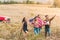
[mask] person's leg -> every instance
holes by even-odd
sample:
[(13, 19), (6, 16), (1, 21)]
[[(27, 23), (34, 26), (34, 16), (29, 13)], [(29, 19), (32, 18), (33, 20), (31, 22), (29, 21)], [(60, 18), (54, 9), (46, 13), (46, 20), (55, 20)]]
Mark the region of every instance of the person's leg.
[(26, 33), (28, 34), (28, 29), (26, 29), (25, 32)]
[(37, 34), (39, 34), (39, 28), (37, 28)]
[(45, 28), (45, 37), (47, 37), (47, 28)]
[(36, 34), (38, 34), (38, 29), (34, 27), (34, 34), (38, 35)]
[(38, 28), (38, 32), (40, 35), (41, 29), (41, 28)]
[(23, 32), (23, 39), (25, 40), (26, 38), (26, 33), (24, 29), (23, 28), (22, 34)]
[(50, 36), (50, 28), (48, 28), (48, 36)]

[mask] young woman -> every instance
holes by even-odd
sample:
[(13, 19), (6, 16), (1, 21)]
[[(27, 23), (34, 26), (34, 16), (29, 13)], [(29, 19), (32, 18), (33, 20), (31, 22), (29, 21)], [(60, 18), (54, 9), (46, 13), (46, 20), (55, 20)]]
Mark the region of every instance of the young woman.
[(24, 33), (28, 33), (27, 24), (26, 18), (24, 17), (22, 21), (23, 26), (22, 30), (23, 28)]
[(39, 33), (39, 29), (40, 31), (39, 24), (36, 19), (35, 17), (33, 24), (34, 26), (34, 32), (37, 36)]
[(39, 24), (39, 34), (41, 31), (42, 27), (44, 24), (43, 20), (39, 17), (39, 14), (36, 18), (36, 19)]
[(38, 16), (34, 18), (34, 33), (36, 34), (40, 34), (41, 29), (43, 25), (43, 21), (42, 20), (39, 16), (38, 14)]
[(25, 17), (24, 17), (22, 21), (23, 27), (22, 27), (24, 38), (26, 40), (27, 40), (28, 32), (27, 25), (27, 21)]

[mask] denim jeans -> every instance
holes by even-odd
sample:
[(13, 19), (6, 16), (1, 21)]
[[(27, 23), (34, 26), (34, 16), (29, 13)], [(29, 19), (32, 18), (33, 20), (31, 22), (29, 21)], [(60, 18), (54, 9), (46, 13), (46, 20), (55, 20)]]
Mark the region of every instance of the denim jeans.
[(38, 28), (34, 27), (34, 34), (38, 35), (39, 33), (40, 35), (41, 28)]
[(50, 26), (49, 25), (45, 25), (45, 38), (47, 35), (50, 36)]

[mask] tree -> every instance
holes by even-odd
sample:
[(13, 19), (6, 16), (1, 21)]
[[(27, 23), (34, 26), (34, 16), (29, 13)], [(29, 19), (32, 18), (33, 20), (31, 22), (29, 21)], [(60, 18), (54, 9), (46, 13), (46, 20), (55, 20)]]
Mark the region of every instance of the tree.
[(2, 3), (0, 0), (0, 5)]
[(54, 2), (53, 6), (56, 7), (57, 5), (56, 4), (56, 0), (54, 0)]
[(60, 0), (54, 0), (54, 7), (60, 7)]
[(29, 0), (27, 0), (26, 2), (28, 5), (29, 1)]
[(4, 1), (5, 3), (5, 0)]

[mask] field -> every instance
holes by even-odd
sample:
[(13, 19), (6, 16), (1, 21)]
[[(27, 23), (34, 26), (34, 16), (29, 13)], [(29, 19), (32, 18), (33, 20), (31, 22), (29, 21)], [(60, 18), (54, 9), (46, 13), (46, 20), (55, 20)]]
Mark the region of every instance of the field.
[(45, 39), (44, 34), (44, 27), (43, 27), (40, 35), (36, 36), (34, 36), (33, 29), (33, 27), (32, 27), (29, 25), (28, 24), (29, 34), (27, 39), (29, 40), (50, 40), (48, 39), (53, 40), (60, 40), (60, 8), (54, 8), (50, 5), (43, 5), (29, 4), (6, 4), (8, 5), (3, 4), (5, 5), (0, 5), (0, 16), (6, 16), (11, 17), (11, 23), (10, 24), (4, 23), (0, 23), (0, 40), (24, 40), (23, 35), (24, 34), (20, 32), (22, 25), (22, 23), (21, 22), (23, 17), (26, 17), (27, 18), (27, 22), (30, 18), (32, 18), (37, 15), (39, 14), (42, 19), (44, 20), (44, 17), (46, 14), (50, 16), (48, 17), (51, 17), (55, 15), (56, 15), (56, 16), (51, 25), (51, 29), (52, 33), (51, 31), (51, 37), (49, 37), (46, 39)]

